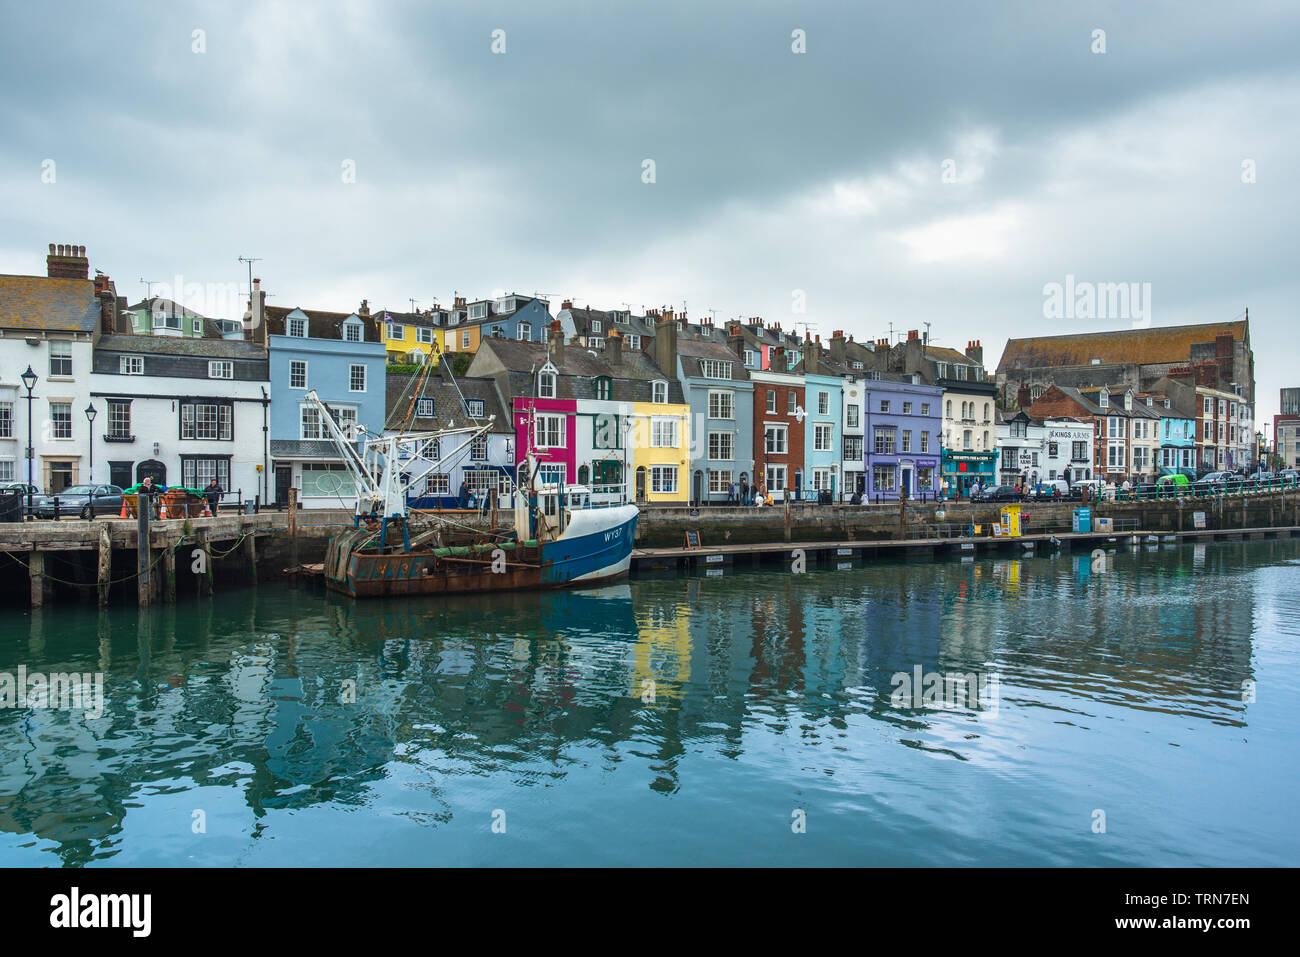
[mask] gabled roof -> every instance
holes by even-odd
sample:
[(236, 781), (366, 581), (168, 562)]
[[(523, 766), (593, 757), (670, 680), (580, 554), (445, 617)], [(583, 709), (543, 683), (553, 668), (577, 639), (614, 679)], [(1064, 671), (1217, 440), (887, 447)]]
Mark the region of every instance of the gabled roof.
[[(500, 396), (493, 380), (489, 378), (458, 377), (453, 385), (444, 368), (440, 366), (437, 371), (431, 370), (418, 394), (419, 374), (386, 374), (386, 420), (390, 428), (397, 428), (406, 417), (412, 399), (431, 398), (434, 402), (434, 416), (418, 416), (418, 404), (409, 431), (420, 431), (463, 427), (483, 423), (488, 417), (496, 416), (490, 432), (506, 435), (515, 431), (510, 417), (502, 406)], [(471, 419), (461, 396), (466, 400), (482, 400), (484, 404), (484, 419)]]
[(103, 335), (95, 345), (95, 352), (117, 352), (134, 355), (150, 354), (223, 359), (266, 360), (268, 350), (258, 343), (237, 339), (231, 339), (123, 334)]
[(536, 395), (535, 376), (548, 360), (557, 370), (557, 399), (595, 399), (595, 379), (607, 377), (611, 380), (611, 401), (652, 401), (652, 382), (667, 381), (669, 389), (669, 403), (683, 402), (680, 385), (673, 376), (663, 373), (646, 353), (630, 350), (621, 350), (620, 362), (614, 363), (610, 351), (595, 352), (585, 347), (567, 345), (557, 350), (549, 349), (548, 344), (504, 339), (485, 339), (469, 368), (473, 374), (494, 376), (504, 396), (528, 397)]
[(1233, 322), (1186, 325), (1068, 335), (1009, 339), (997, 368), (999, 373), (1012, 369), (1092, 364), (1093, 359), (1099, 359), (1101, 364), (1147, 364), (1187, 362), (1194, 344), (1213, 342), (1219, 334), (1230, 333), (1236, 341), (1248, 338), (1248, 321), (1238, 320)]
[(0, 275), (0, 330), (38, 330), (48, 332), (71, 332), (94, 333), (101, 314), (101, 307), (92, 280), (52, 278), (39, 276)]
[(354, 316), (363, 324), (363, 341), (376, 343), (381, 341), (379, 325), (373, 316), (360, 316), (354, 313), (338, 313), (298, 307), (275, 307), (267, 306), (265, 312), (268, 335), (286, 335), (286, 318), (291, 312), (300, 311), (308, 318), (307, 328), (308, 338), (314, 338), (343, 340), (342, 328), (345, 321)]

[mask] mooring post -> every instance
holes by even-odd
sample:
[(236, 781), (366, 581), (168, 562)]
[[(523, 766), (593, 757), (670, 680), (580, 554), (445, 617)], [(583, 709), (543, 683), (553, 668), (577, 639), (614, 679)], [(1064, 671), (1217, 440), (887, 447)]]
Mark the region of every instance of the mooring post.
[(299, 559), (297, 532), (297, 490), (294, 486), (288, 489), (288, 526), (290, 538), (291, 558), (291, 566), (295, 575), (298, 571)]
[(39, 608), (43, 606), (44, 600), (45, 578), (45, 554), (34, 548), (30, 555), (29, 569), (30, 575), (30, 600), (32, 608)]
[(213, 579), (214, 571), (212, 561), (211, 548), (208, 529), (204, 529), (197, 532), (198, 547), (203, 551), (203, 570), (199, 577), (199, 593), (210, 598), (213, 594)]
[(256, 550), (254, 530), (250, 528), (246, 536), (244, 544), (249, 582), (255, 585), (258, 579), (256, 560)]
[(906, 540), (906, 496), (900, 491), (899, 500), (899, 532), (898, 536), (899, 540)]
[(150, 579), (150, 524), (151, 496), (139, 495), (137, 511), (137, 595), (139, 607), (148, 607), (151, 602)]
[(176, 597), (176, 548), (179, 543), (169, 540), (166, 544), (163, 562), (165, 581), (165, 589), (164, 600), (168, 602), (174, 602)]
[(109, 525), (106, 521), (100, 527), (98, 547), (98, 568), (97, 572), (98, 594), (98, 603), (100, 607), (107, 606), (109, 599), (112, 562), (112, 545)]
[(787, 542), (791, 541), (791, 512), (789, 490), (787, 490), (784, 499), (784, 538)]

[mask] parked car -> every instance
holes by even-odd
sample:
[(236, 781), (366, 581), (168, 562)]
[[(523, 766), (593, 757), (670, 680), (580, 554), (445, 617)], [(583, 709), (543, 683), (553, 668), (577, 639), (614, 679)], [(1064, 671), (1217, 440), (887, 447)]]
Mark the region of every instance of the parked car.
[(1063, 479), (1045, 479), (1031, 487), (1026, 493), (1026, 499), (1032, 501), (1054, 501), (1054, 489), (1059, 491), (1061, 501), (1069, 498), (1071, 489), (1068, 482)]
[(1291, 487), (1300, 484), (1300, 470), (1294, 469), (1283, 469), (1276, 473), (1277, 478), (1283, 481), (1285, 487)]
[(36, 518), (54, 518), (55, 498), (58, 498), (59, 516), (76, 517), (88, 519), (101, 514), (118, 514), (122, 506), (123, 489), (112, 485), (74, 485), (65, 489), (56, 496), (43, 496), (33, 505), (33, 512)]
[(1230, 474), (1222, 471), (1214, 471), (1205, 474), (1193, 483), (1195, 490), (1202, 494), (1221, 491), (1225, 489)]
[(27, 505), (29, 493), (32, 505), (34, 506), (37, 499), (42, 496), (38, 487), (28, 483), (16, 482), (0, 483), (0, 495), (5, 495), (18, 493), (24, 496), (24, 502), (23, 509), (27, 510)]
[(972, 501), (981, 502), (1017, 502), (1022, 501), (1024, 496), (1012, 486), (1006, 485), (989, 486), (982, 492), (972, 496)]
[(1191, 484), (1190, 479), (1183, 473), (1160, 475), (1155, 484), (1155, 490), (1157, 497), (1173, 497), (1187, 493)]

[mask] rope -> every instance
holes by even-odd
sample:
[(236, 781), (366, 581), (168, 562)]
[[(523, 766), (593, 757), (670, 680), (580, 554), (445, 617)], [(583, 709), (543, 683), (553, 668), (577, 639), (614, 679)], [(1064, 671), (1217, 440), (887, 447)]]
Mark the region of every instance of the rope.
[[(98, 587), (102, 584), (114, 585), (129, 581), (139, 577), (138, 571), (119, 579), (112, 579), (105, 583), (97, 582), (80, 582), (63, 579), (47, 573), (43, 573), (42, 577), (62, 584), (83, 587)], [(147, 566), (146, 571), (150, 571), (165, 557), (166, 549), (161, 549), (157, 557)], [(30, 571), (30, 564), (14, 555), (14, 560), (25, 567)]]

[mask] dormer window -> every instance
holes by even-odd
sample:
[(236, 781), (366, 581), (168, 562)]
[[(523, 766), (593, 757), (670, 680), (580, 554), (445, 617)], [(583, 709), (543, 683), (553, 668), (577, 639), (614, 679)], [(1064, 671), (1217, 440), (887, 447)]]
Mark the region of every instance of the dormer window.
[(1132, 398), (1133, 398), (1131, 393), (1126, 392), (1124, 398), (1124, 407), (1127, 411), (1132, 409)]
[(661, 380), (652, 382), (652, 401), (657, 404), (666, 404), (668, 401), (668, 382)]
[(473, 303), (468, 308), (468, 316), (470, 320), (486, 318), (487, 312), (487, 303)]
[(557, 391), (557, 370), (548, 362), (542, 369), (538, 376), (538, 398), (556, 399)]
[(288, 320), (287, 335), (291, 337), (306, 337), (306, 322), (305, 318), (299, 317), (293, 317)]
[(604, 400), (609, 401), (612, 397), (612, 381), (610, 377), (606, 376), (598, 376), (595, 381), (595, 398), (598, 400)]
[(353, 342), (358, 342), (362, 341), (363, 328), (360, 322), (349, 321), (344, 323), (343, 329), (344, 335), (344, 341)]
[(590, 330), (592, 334), (600, 334), (602, 331), (602, 324), (600, 320), (593, 319), (590, 324), (591, 328)]
[(497, 311), (500, 313), (506, 313), (515, 311), (516, 307), (516, 300), (512, 297), (505, 297), (497, 301)]
[(430, 418), (434, 416), (434, 398), (419, 398), (417, 401), (417, 416), (424, 418)]
[(468, 399), (465, 401), (466, 413), (472, 418), (480, 419), (485, 417), (485, 404), (483, 399)]
[(1098, 399), (1098, 404), (1101, 409), (1109, 408), (1109, 392), (1104, 389), (1099, 392)]

